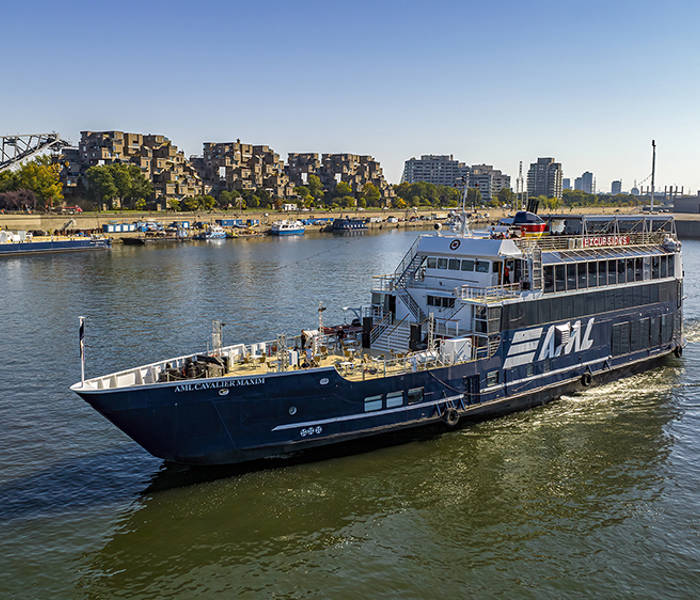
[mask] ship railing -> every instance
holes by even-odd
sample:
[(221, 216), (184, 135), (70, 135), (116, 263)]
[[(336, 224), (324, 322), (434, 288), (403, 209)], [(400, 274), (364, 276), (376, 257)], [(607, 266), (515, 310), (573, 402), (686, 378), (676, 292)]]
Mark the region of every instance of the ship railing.
[(464, 285), (456, 289), (456, 295), (463, 301), (477, 301), (481, 302), (486, 301), (496, 301), (508, 298), (515, 298), (520, 296), (522, 290), (520, 283), (513, 283), (493, 286), (481, 287), (469, 285)]
[(373, 276), (373, 280), (372, 291), (378, 291), (387, 292), (395, 290), (395, 283), (397, 278), (395, 274), (385, 274)]
[(586, 235), (550, 235), (537, 238), (513, 238), (513, 242), (522, 250), (528, 250), (538, 248), (542, 250), (578, 250), (652, 244), (661, 244), (672, 232), (659, 230), (651, 232), (605, 233), (590, 233)]

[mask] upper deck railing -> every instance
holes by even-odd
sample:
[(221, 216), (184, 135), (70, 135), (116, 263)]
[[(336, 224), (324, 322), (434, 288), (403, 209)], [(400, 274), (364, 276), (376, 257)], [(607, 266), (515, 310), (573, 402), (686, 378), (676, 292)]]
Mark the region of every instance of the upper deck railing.
[(497, 301), (509, 298), (514, 298), (520, 296), (522, 288), (520, 283), (514, 283), (484, 287), (479, 287), (470, 285), (466, 285), (456, 288), (456, 295), (463, 301), (469, 301), (486, 302)]
[(605, 233), (584, 235), (549, 235), (536, 238), (513, 238), (514, 242), (521, 250), (525, 251), (537, 248), (541, 250), (577, 250), (639, 245), (660, 244), (669, 236), (675, 238), (675, 234), (667, 231), (656, 231), (652, 232), (638, 232), (609, 234)]

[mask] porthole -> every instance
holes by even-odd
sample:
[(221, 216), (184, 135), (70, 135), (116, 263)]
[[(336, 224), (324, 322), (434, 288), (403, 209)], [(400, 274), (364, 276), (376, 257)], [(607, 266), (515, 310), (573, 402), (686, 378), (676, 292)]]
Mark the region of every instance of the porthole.
[(290, 406), (289, 411), (288, 411), (290, 415), (294, 416), (297, 412), (297, 408), (294, 406)]

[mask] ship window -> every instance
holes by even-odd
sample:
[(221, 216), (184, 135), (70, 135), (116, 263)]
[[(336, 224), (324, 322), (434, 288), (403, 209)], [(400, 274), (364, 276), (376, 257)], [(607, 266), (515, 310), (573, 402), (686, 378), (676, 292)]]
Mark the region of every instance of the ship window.
[(499, 372), (498, 370), (494, 370), (487, 373), (487, 378), (486, 383), (487, 387), (489, 387), (495, 385), (499, 383)]
[(474, 260), (462, 260), (461, 263), (461, 270), (464, 271), (474, 271), (474, 267), (475, 265)]
[(667, 267), (668, 263), (668, 256), (664, 255), (660, 257), (660, 278), (664, 278), (668, 276), (668, 271)]
[(422, 401), (424, 396), (424, 387), (419, 387), (417, 388), (412, 388), (408, 390), (407, 395), (407, 404), (411, 405), (418, 403)]
[(627, 282), (633, 282), (635, 281), (634, 274), (634, 259), (629, 258), (631, 259), (626, 259), (626, 274)]
[(576, 264), (572, 263), (566, 266), (567, 274), (567, 290), (575, 290), (577, 287)]
[(608, 285), (612, 285), (617, 283), (617, 269), (615, 260), (608, 260)]
[(642, 281), (644, 280), (643, 269), (643, 261), (641, 257), (635, 259), (635, 280), (638, 281)]
[(668, 258), (668, 276), (672, 278), (675, 274), (675, 256), (673, 255), (669, 255)]
[(386, 408), (392, 408), (400, 406), (403, 404), (403, 391), (393, 392), (387, 393), (386, 398)]
[(450, 270), (460, 270), (460, 260), (458, 259), (449, 259), (448, 266)]
[(477, 261), (476, 264), (476, 271), (479, 272), (484, 273), (488, 273), (489, 271), (489, 262), (487, 261)]
[(427, 267), (430, 268), (436, 268), (437, 266), (437, 258), (435, 257), (428, 257), (427, 262)]
[(493, 262), (492, 264), (493, 266), (492, 271), (495, 273), (500, 272), (500, 263), (498, 262)]
[(653, 256), (652, 259), (652, 278), (657, 280), (660, 276), (660, 260), (658, 256)]
[(528, 363), (526, 366), (526, 377), (530, 377), (534, 375), (534, 366), (532, 363)]
[(598, 286), (602, 286), (606, 285), (607, 281), (607, 261), (600, 261), (598, 264)]
[(554, 275), (552, 266), (545, 266), (543, 270), (544, 272), (544, 292), (554, 292)]
[(588, 277), (588, 287), (592, 287), (596, 286), (597, 282), (597, 264), (598, 263), (594, 262), (587, 263)]
[(565, 265), (555, 265), (555, 291), (559, 292), (560, 291), (565, 291), (566, 287), (565, 276)]
[(382, 396), (380, 395), (378, 396), (374, 396), (365, 398), (364, 403), (364, 411), (368, 412), (380, 410), (382, 409)]
[(624, 283), (627, 281), (626, 278), (625, 259), (617, 260), (617, 263), (618, 283)]
[(583, 289), (587, 287), (587, 268), (585, 263), (580, 263), (577, 265), (578, 279), (578, 288)]
[(448, 262), (447, 258), (438, 258), (437, 261), (437, 268), (440, 269), (447, 269), (448, 263)]

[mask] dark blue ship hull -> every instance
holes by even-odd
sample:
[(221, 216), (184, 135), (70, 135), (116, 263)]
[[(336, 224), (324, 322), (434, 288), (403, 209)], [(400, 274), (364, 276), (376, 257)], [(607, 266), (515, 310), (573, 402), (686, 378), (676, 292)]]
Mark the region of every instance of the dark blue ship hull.
[[(440, 368), (363, 381), (350, 381), (330, 368), (243, 377), (196, 380), (139, 386), (125, 389), (77, 392), (92, 406), (152, 454), (172, 462), (191, 464), (227, 464), (292, 454), (362, 438), (427, 427), (447, 427), (527, 409), (591, 385), (601, 383), (653, 367), (669, 353), (680, 354), (683, 345), (680, 282), (670, 282), (644, 292), (641, 298), (646, 304), (608, 311), (601, 300), (598, 312), (595, 298), (589, 294), (585, 307), (589, 314), (527, 325), (527, 315), (503, 315), (504, 323), (522, 320), (526, 327), (504, 327), (498, 350), (489, 358)], [(572, 337), (557, 341), (557, 325), (571, 327)], [(389, 405), (388, 394), (399, 393), (400, 405), (396, 399)], [(546, 310), (569, 310), (551, 305)], [(368, 412), (368, 399), (376, 402)]]
[(36, 241), (0, 244), (0, 256), (8, 256), (79, 251), (102, 249), (109, 249), (111, 246), (111, 240), (106, 238), (94, 239), (85, 239), (46, 241)]

